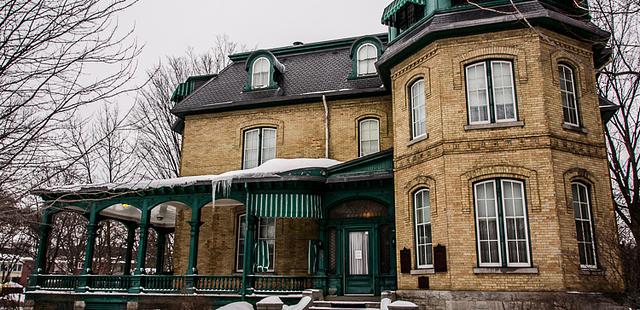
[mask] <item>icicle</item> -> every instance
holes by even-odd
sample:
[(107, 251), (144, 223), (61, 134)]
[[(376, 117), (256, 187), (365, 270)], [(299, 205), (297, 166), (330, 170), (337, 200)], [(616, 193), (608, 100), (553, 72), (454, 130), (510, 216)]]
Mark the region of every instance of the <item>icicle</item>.
[(214, 180), (212, 180), (212, 203), (211, 201), (212, 207), (212, 214), (215, 214), (215, 208), (216, 194), (219, 182), (220, 181)]

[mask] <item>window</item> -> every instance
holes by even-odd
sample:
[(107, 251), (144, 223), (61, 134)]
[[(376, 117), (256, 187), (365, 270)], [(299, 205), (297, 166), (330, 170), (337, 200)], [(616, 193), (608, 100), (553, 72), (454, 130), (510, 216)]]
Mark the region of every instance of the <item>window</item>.
[(580, 126), (579, 115), (577, 105), (574, 74), (572, 69), (570, 67), (561, 64), (559, 67), (559, 74), (561, 95), (562, 97), (563, 115), (564, 123), (575, 126)]
[(363, 156), (378, 152), (380, 148), (379, 141), (379, 121), (376, 119), (364, 119), (359, 122), (359, 156)]
[(425, 102), (425, 95), (424, 80), (420, 79), (412, 84), (410, 88), (411, 116), (411, 121), (412, 129), (411, 134), (413, 139), (426, 135), (426, 126), (425, 121), (426, 117)]
[(579, 253), (580, 267), (587, 269), (593, 269), (597, 268), (596, 250), (595, 245), (591, 213), (590, 196), (588, 187), (582, 183), (577, 183), (572, 183), (573, 207), (574, 211), (577, 235)]
[[(258, 222), (258, 228), (256, 236), (256, 241), (263, 240), (267, 242), (269, 253), (269, 260), (270, 262), (269, 271), (274, 271), (275, 245), (275, 218), (260, 218)], [(246, 238), (246, 214), (242, 214), (238, 216), (238, 226), (236, 245), (236, 272), (243, 272), (244, 250), (244, 246)]]
[(469, 124), (485, 124), (497, 122), (516, 121), (517, 117), (515, 94), (512, 65), (511, 61), (506, 61), (493, 60), (473, 64), (466, 67), (466, 75), (467, 97)]
[(256, 167), (271, 159), (274, 159), (276, 155), (276, 128), (257, 128), (255, 129), (247, 130), (244, 134), (243, 159), (243, 169), (248, 169)]
[(23, 266), (23, 264), (21, 263), (17, 263), (14, 268), (13, 271), (16, 272), (22, 272)]
[(416, 260), (418, 268), (433, 268), (433, 256), (431, 223), (430, 200), (430, 193), (428, 189), (421, 189), (414, 193), (415, 228), (416, 240)]
[(264, 57), (260, 57), (254, 61), (252, 69), (252, 88), (256, 89), (259, 88), (266, 88), (269, 84), (270, 76), (269, 78), (270, 68), (270, 61)]
[(480, 267), (527, 267), (531, 265), (530, 261), (528, 227), (526, 205), (523, 182), (505, 179), (497, 179), (480, 182), (474, 185), (474, 194), (476, 217), (477, 243), (478, 249), (478, 261)]
[(376, 74), (375, 62), (377, 61), (378, 57), (378, 50), (373, 44), (367, 43), (362, 45), (358, 48), (357, 55), (358, 76)]

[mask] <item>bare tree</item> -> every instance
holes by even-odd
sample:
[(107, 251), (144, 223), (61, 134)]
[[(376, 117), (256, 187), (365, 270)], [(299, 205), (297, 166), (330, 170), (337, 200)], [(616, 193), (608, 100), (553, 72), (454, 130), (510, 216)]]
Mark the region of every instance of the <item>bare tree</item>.
[(56, 174), (51, 167), (65, 169), (67, 165), (58, 165), (60, 158), (55, 154), (63, 125), (78, 107), (96, 102), (114, 99), (119, 95), (132, 89), (127, 86), (135, 73), (136, 65), (135, 59), (141, 51), (132, 36), (132, 30), (124, 31), (115, 21), (115, 16), (135, 3), (137, 0), (88, 0), (48, 1), (8, 0), (0, 3), (0, 187), (17, 197), (23, 196), (30, 188), (46, 183), (46, 178)]
[(177, 119), (171, 112), (173, 105), (171, 101), (171, 96), (177, 85), (183, 82), (190, 76), (199, 75), (216, 74), (228, 65), (230, 61), (227, 56), (245, 48), (230, 40), (227, 35), (216, 36), (216, 41), (214, 47), (204, 53), (198, 54), (191, 49), (188, 50), (185, 56), (175, 57), (168, 57), (147, 74), (151, 80), (139, 93), (139, 99), (134, 107), (133, 124), (137, 131), (139, 140), (138, 155), (141, 159), (140, 163), (148, 176), (154, 178), (171, 178), (179, 175), (181, 136), (172, 130), (172, 126), (176, 123)]

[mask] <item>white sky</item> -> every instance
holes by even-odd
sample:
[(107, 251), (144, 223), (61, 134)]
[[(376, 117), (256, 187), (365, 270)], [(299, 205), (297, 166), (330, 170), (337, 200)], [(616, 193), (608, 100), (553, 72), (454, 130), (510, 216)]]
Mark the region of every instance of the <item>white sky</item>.
[(197, 53), (213, 46), (215, 37), (220, 34), (227, 34), (231, 40), (245, 45), (250, 48), (269, 48), (289, 45), (295, 41), (301, 41), (306, 43), (367, 34), (386, 32), (386, 28), (379, 22), (384, 8), (392, 0), (334, 0), (320, 1), (296, 0), (273, 0), (269, 1), (243, 0), (224, 1), (220, 0), (142, 0), (123, 14), (118, 21), (124, 27), (135, 23), (135, 35), (140, 43), (146, 44), (139, 62), (142, 74), (156, 63), (158, 59), (168, 55), (182, 55), (188, 47), (193, 47)]

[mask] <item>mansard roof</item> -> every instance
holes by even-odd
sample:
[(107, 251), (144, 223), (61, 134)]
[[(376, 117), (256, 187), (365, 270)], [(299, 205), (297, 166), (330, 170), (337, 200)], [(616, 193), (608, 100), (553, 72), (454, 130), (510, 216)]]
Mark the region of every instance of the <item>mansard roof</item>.
[[(247, 61), (251, 61), (251, 56), (254, 52), (241, 53), (230, 56), (232, 63), (217, 75), (180, 102), (176, 104), (172, 112), (180, 116), (199, 113), (290, 103), (317, 101), (324, 95), (329, 99), (378, 95), (389, 93), (383, 86), (379, 76), (371, 76), (354, 78), (350, 77), (353, 63), (351, 56), (352, 44), (364, 37), (355, 37), (343, 39), (291, 46), (265, 50), (276, 58), (278, 63), (286, 68), (285, 72), (277, 77), (278, 87), (266, 89), (247, 90), (245, 86), (247, 79)], [(368, 37), (383, 44), (387, 43), (387, 34), (375, 34)]]

